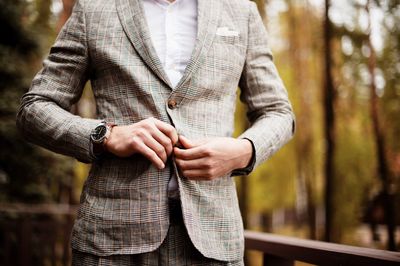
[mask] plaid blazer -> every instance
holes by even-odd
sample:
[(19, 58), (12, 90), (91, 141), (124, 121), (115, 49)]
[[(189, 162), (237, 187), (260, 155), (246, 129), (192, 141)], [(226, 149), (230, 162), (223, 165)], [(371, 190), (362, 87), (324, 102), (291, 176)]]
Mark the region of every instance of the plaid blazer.
[[(179, 175), (172, 159), (164, 170), (155, 169), (144, 157), (137, 155), (124, 159), (110, 156), (96, 161), (90, 149), (90, 132), (102, 119), (121, 125), (131, 124), (151, 116), (173, 125), (179, 133), (191, 139), (219, 136), (232, 136), (233, 128), (237, 86), (241, 88), (241, 100), (247, 104), (250, 127), (239, 137), (251, 139), (255, 148), (255, 167), (264, 161), (292, 137), (294, 126), (294, 120), (291, 106), (285, 89), (274, 65), (268, 43), (268, 37), (255, 4), (247, 0), (198, 0), (198, 31), (195, 48), (183, 77), (177, 86), (173, 88), (153, 47), (140, 0), (78, 0), (70, 18), (61, 31), (41, 70), (33, 80), (31, 88), (23, 97), (17, 119), (17, 125), (27, 140), (54, 151), (93, 164), (83, 189), (79, 211), (72, 233), (72, 247), (80, 251), (100, 255), (144, 253), (156, 249), (165, 238), (169, 225), (167, 187), (172, 173), (177, 174), (184, 220), (189, 235), (196, 248), (207, 257), (225, 261), (241, 259), (244, 250), (243, 229), (234, 182), (229, 174), (212, 181), (191, 181)], [(90, 79), (96, 102), (98, 119), (88, 119), (73, 115), (69, 111), (71, 107), (80, 98), (84, 85)], [(178, 104), (172, 107), (167, 104), (171, 98)]]

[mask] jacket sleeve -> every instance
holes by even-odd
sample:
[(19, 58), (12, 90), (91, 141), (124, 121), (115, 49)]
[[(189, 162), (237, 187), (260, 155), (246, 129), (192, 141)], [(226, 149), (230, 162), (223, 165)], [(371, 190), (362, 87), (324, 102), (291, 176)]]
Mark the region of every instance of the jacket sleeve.
[(294, 115), (288, 97), (287, 92), (273, 62), (273, 58), (268, 43), (268, 36), (261, 18), (259, 14), (255, 3), (250, 2), (250, 6), (248, 30), (248, 42), (246, 59), (239, 85), (241, 92), (240, 99), (246, 104), (248, 109), (247, 114), (250, 126), (239, 138), (247, 138), (253, 143), (255, 150), (255, 167), (266, 160), (287, 142), (290, 140), (294, 133), (295, 127)]
[(17, 116), (17, 126), (26, 139), (31, 142), (39, 145), (55, 152), (74, 157), (83, 162), (89, 163), (95, 159), (91, 151), (90, 132), (101, 120), (87, 119), (69, 113), (71, 106), (78, 101), (82, 94), (83, 89), (88, 79), (89, 67), (89, 59), (86, 35), (84, 10), (81, 1), (77, 1), (71, 16), (64, 26), (51, 49), (48, 58), (43, 62), (43, 67), (33, 80), (30, 90), (22, 97), (20, 107)]

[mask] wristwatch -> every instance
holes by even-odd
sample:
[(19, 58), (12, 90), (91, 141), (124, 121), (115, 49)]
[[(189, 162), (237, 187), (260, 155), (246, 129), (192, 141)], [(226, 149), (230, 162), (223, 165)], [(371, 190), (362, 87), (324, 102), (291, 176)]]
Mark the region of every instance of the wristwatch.
[(111, 130), (114, 125), (110, 124), (109, 124), (105, 121), (103, 121), (95, 127), (92, 131), (90, 137), (92, 142), (96, 144), (103, 144), (106, 139), (109, 138), (110, 134), (111, 134)]

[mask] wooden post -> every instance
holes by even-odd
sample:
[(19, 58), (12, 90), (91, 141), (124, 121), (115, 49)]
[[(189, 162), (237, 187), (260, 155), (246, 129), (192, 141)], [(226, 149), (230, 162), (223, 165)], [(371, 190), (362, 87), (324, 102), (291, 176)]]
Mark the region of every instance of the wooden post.
[(21, 266), (27, 266), (31, 265), (31, 254), (30, 250), (32, 235), (32, 228), (30, 223), (28, 217), (25, 217), (21, 219), (20, 224), (20, 230), (18, 239), (19, 243), (18, 250), (18, 259), (20, 263)]
[(63, 244), (64, 242), (63, 251), (63, 255), (62, 259), (63, 263), (64, 266), (67, 266), (71, 264), (70, 259), (71, 259), (70, 252), (70, 237), (73, 226), (74, 221), (74, 217), (71, 215), (67, 215), (65, 220), (64, 233), (64, 239)]
[(264, 254), (263, 259), (263, 266), (294, 266), (294, 261), (292, 260), (287, 259), (270, 255), (266, 254)]

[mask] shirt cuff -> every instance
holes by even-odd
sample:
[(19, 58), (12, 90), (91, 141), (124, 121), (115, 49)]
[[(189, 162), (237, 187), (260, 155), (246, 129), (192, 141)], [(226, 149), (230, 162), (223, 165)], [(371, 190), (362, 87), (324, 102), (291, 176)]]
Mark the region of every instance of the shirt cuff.
[(255, 148), (254, 144), (250, 139), (246, 138), (243, 139), (247, 139), (251, 143), (252, 147), (252, 157), (248, 165), (244, 168), (236, 169), (232, 171), (231, 176), (241, 176), (250, 174), (253, 170), (255, 165), (256, 159), (255, 152)]

